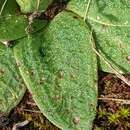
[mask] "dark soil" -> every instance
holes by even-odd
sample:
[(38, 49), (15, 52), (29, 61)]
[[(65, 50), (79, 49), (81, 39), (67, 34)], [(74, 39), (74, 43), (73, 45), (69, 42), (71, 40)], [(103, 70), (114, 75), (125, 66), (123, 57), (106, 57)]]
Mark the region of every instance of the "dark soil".
[[(97, 115), (94, 122), (94, 130), (129, 130), (130, 128), (130, 100), (130, 87), (129, 87), (122, 81), (115, 76), (116, 75), (104, 73), (102, 72), (99, 77), (99, 100), (97, 110)], [(40, 112), (40, 111), (36, 105), (32, 98), (32, 95), (27, 91), (23, 99), (19, 105), (13, 110), (9, 116), (10, 117), (3, 117), (3, 119), (0, 124), (1, 125), (0, 130), (12, 130), (13, 125), (17, 124), (18, 122), (22, 122), (26, 120), (29, 120), (29, 124), (21, 128), (18, 129), (21, 130), (60, 130), (57, 128), (46, 119)]]
[[(99, 98), (97, 110), (97, 114), (96, 118), (94, 122), (94, 128), (97, 130), (129, 130), (130, 128), (130, 87), (127, 85), (113, 74), (103, 73), (100, 72), (99, 75)], [(130, 77), (129, 75), (125, 76), (129, 79)]]
[[(1, 122), (1, 125), (0, 130), (12, 130), (13, 126), (19, 122), (22, 122), (26, 120), (29, 120), (30, 123), (24, 127), (18, 129), (21, 130), (60, 130), (53, 125), (43, 116), (38, 108), (32, 98), (32, 95), (27, 91), (23, 99), (19, 105), (13, 110), (9, 116), (10, 117), (5, 118), (3, 122)], [(3, 128), (2, 126), (3, 124)]]

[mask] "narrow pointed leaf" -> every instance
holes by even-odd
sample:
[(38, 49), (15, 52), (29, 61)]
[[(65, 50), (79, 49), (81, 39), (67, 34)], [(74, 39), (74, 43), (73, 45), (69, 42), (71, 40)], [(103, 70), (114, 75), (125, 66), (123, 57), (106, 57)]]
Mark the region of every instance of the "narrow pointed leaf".
[(33, 95), (34, 99), (44, 115), (53, 123), (60, 128), (64, 130), (91, 130), (93, 120), (95, 116), (96, 111), (97, 95), (97, 72), (96, 57), (92, 50), (91, 45), (90, 38), (91, 40), (90, 32), (88, 26), (84, 23), (80, 17), (70, 12), (62, 12), (52, 20), (47, 29), (43, 33), (32, 36), (28, 39), (26, 38), (18, 42), (17, 46), (14, 48), (14, 52), (17, 62), (21, 64), (20, 68), (19, 68), (22, 75), (27, 86)]
[(24, 84), (23, 80), (20, 75), (19, 71), (18, 66), (15, 61), (14, 56), (11, 48), (6, 48), (6, 47), (0, 43), (0, 113), (2, 113), (9, 114), (9, 113), (12, 109), (13, 108), (19, 103), (23, 96), (25, 92), (26, 88)]
[(22, 12), (27, 13), (36, 11), (40, 10), (38, 11), (43, 11), (47, 9), (45, 8), (47, 8), (49, 4), (51, 4), (53, 0), (16, 0), (18, 3), (20, 7)]

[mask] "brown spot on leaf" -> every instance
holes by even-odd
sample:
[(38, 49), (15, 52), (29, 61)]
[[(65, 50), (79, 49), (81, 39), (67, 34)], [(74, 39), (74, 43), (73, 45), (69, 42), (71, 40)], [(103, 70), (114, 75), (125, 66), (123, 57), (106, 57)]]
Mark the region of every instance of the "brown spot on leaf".
[(62, 70), (60, 70), (56, 73), (58, 73), (58, 78), (61, 79), (63, 78), (64, 74)]
[(30, 70), (30, 74), (32, 77), (35, 73), (34, 70)]
[(130, 56), (127, 56), (126, 58), (129, 62), (130, 60)]
[(70, 75), (71, 80), (75, 80), (76, 76), (73, 74)]
[(73, 16), (74, 19), (78, 19), (78, 16)]
[(39, 85), (40, 83), (40, 85), (44, 83), (45, 79), (43, 76), (38, 82)]
[(0, 69), (0, 76), (3, 76), (5, 72), (4, 69)]
[(102, 29), (101, 30), (102, 32), (106, 32), (107, 28), (107, 26), (106, 25), (102, 25)]
[(78, 124), (80, 123), (80, 117), (74, 117), (73, 119), (73, 123), (77, 125)]
[(34, 70), (30, 70), (25, 72), (31, 76), (33, 76), (35, 74)]
[(16, 67), (20, 67), (20, 63), (18, 63), (20, 62), (16, 63)]
[(61, 97), (60, 95), (56, 95), (52, 98), (56, 101), (58, 101), (62, 98)]

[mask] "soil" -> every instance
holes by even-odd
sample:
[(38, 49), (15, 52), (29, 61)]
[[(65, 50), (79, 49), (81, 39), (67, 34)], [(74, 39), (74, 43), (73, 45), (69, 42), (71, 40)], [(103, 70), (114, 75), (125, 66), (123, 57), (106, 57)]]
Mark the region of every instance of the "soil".
[(53, 125), (43, 116), (38, 108), (35, 103), (33, 99), (32, 100), (32, 95), (27, 91), (24, 97), (19, 105), (13, 110), (9, 116), (10, 117), (4, 117), (3, 121), (0, 125), (1, 125), (0, 130), (12, 130), (13, 126), (19, 122), (23, 122), (23, 121), (27, 120), (29, 121), (28, 125), (24, 126), (26, 127), (19, 128), (19, 130), (60, 130)]
[[(102, 72), (99, 72), (99, 97), (97, 110), (97, 114), (96, 118), (94, 122), (94, 129), (97, 130), (129, 130), (130, 128), (130, 91), (130, 87), (123, 82), (123, 81), (116, 77), (116, 75)], [(130, 79), (130, 77), (129, 75), (125, 75), (126, 78)]]
[[(99, 75), (99, 99), (97, 109), (97, 115), (94, 122), (93, 129), (94, 130), (129, 130), (130, 128), (130, 101), (130, 87), (125, 84), (124, 82), (119, 79), (113, 74), (111, 74), (100, 72)], [(0, 130), (12, 130), (13, 126), (19, 122), (24, 122), (22, 121), (28, 120), (29, 122), (30, 123), (21, 128), (18, 129), (21, 130), (59, 130), (59, 129), (49, 122), (40, 112), (33, 99), (31, 94), (27, 91), (23, 99), (19, 105), (13, 110), (9, 116), (10, 117), (2, 117), (4, 118), (0, 120)], [(125, 77), (129, 78), (130, 76), (128, 75)], [(125, 110), (124, 111), (124, 112), (121, 111)]]
[[(113, 74), (106, 73), (102, 72), (99, 72), (99, 94), (98, 98), (97, 114), (93, 124), (93, 130), (129, 130), (130, 128), (130, 87), (127, 86), (124, 82), (119, 79)], [(21, 130), (59, 130), (59, 129), (49, 122), (41, 113), (34, 101), (31, 94), (27, 91), (23, 99), (19, 105), (12, 111), (8, 117), (0, 115), (0, 130), (12, 130), (13, 126), (17, 124), (18, 122), (22, 122), (26, 120), (30, 121), (29, 122), (28, 124), (18, 129)], [(53, 18), (58, 12), (62, 11), (65, 7), (65, 3), (55, 3), (49, 7), (45, 13), (46, 14), (42, 14), (40, 18), (45, 18), (49, 20)], [(130, 76), (126, 75), (127, 78), (130, 78)]]

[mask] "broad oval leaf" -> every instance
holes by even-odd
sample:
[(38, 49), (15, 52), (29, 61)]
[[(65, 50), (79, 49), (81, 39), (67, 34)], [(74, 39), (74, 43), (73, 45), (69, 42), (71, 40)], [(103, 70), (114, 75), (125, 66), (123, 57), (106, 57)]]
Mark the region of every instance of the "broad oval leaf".
[(14, 48), (14, 52), (17, 62), (21, 65), (19, 69), (25, 81), (27, 86), (33, 95), (34, 99), (44, 115), (53, 123), (60, 128), (64, 130), (68, 129), (73, 130), (91, 130), (93, 120), (95, 116), (96, 111), (97, 95), (97, 64), (96, 57), (91, 47), (91, 37), (90, 32), (88, 27), (82, 20), (79, 16), (74, 14), (70, 12), (62, 12), (54, 18), (43, 33), (32, 36), (19, 41), (17, 46)]
[(12, 109), (13, 108), (19, 103), (23, 96), (26, 90), (26, 88), (19, 72), (18, 65), (16, 64), (12, 50), (12, 49), (6, 47), (0, 43), (0, 113), (2, 113), (9, 114), (9, 113)]
[(47, 6), (53, 2), (53, 0), (16, 0), (18, 3), (20, 7), (22, 12), (27, 13), (36, 11), (40, 10), (38, 11), (43, 11), (47, 9), (45, 8), (49, 7)]
[[(86, 19), (89, 24), (94, 31), (95, 33), (95, 38), (96, 46), (101, 55), (105, 58), (107, 62), (108, 62), (116, 69), (122, 73), (128, 73), (130, 70), (130, 34), (129, 36), (130, 30), (130, 17), (129, 13), (130, 7), (130, 1), (120, 0), (112, 0), (114, 1), (108, 0), (83, 0), (79, 2), (77, 1), (79, 0), (71, 0), (69, 4), (68, 5), (68, 9), (69, 9), (77, 13), (83, 17), (86, 12)], [(99, 63), (100, 67), (103, 71), (112, 72), (113, 74), (113, 71), (100, 57), (100, 61)]]
[(23, 37), (27, 35), (28, 35), (28, 33), (36, 32), (37, 31), (44, 27), (45, 27), (45, 26), (47, 23), (47, 21), (43, 20), (39, 20), (35, 19), (33, 23), (30, 25), (29, 26), (28, 18), (26, 16), (20, 15), (18, 16), (14, 15), (10, 15), (5, 17), (0, 17), (0, 41), (2, 42), (6, 41), (15, 40)]

